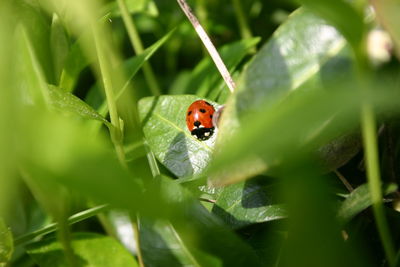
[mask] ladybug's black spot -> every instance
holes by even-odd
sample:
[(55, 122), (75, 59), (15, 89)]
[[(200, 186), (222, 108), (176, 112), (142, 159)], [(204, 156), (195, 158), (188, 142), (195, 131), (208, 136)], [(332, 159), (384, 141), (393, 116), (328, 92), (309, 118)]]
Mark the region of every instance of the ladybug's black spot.
[(187, 115), (188, 116), (190, 116), (192, 113), (192, 111), (189, 111)]
[(214, 117), (212, 116), (214, 115), (210, 115), (210, 118)]
[(199, 127), (201, 124), (201, 122), (199, 121), (195, 121), (194, 124), (194, 126)]
[(213, 106), (211, 104), (206, 101), (205, 100), (205, 104), (210, 105), (208, 106)]
[(205, 109), (201, 109), (199, 110), (201, 113), (205, 113), (207, 111)]

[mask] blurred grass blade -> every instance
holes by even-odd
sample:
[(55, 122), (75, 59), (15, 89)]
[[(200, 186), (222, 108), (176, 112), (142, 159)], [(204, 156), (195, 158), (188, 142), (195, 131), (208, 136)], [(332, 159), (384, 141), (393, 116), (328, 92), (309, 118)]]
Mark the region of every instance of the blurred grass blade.
[[(326, 143), (336, 137), (342, 132), (354, 128), (358, 120), (357, 112), (359, 105), (358, 95), (353, 92), (339, 92), (322, 92), (314, 91), (306, 94), (302, 92), (291, 97), (271, 108), (266, 107), (244, 120), (240, 127), (240, 131), (233, 135), (228, 143), (222, 145), (212, 163), (213, 182), (219, 184), (228, 184), (239, 179), (234, 175), (224, 175), (224, 171), (237, 171), (249, 164), (256, 163), (256, 169), (273, 173), (284, 167), (284, 164), (297, 160), (308, 154), (315, 154), (319, 146)], [(250, 176), (244, 176), (240, 179), (244, 179)], [(327, 120), (332, 123), (327, 125)], [(340, 110), (337, 109), (340, 102)]]
[[(117, 242), (114, 238), (91, 233), (73, 233), (72, 245), (79, 264), (83, 264), (95, 267), (112, 266), (118, 266), (137, 267), (138, 265), (134, 257)], [(63, 253), (60, 253), (61, 248), (61, 244), (54, 239), (47, 239), (29, 245), (27, 249), (28, 254), (34, 259), (34, 261), (42, 267), (67, 266), (69, 265)]]
[[(145, 14), (151, 16), (157, 16), (159, 12), (155, 3), (151, 0), (125, 0), (129, 14)], [(105, 4), (105, 5), (102, 12), (103, 14), (110, 13), (112, 18), (113, 17), (119, 17), (121, 16), (121, 12), (116, 1), (115, 1)]]

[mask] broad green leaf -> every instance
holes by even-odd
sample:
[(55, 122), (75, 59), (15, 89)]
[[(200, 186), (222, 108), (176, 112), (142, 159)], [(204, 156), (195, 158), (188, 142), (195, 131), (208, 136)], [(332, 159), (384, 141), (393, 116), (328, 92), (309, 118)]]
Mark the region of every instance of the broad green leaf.
[[(72, 236), (72, 242), (71, 242), (77, 264), (84, 266), (102, 267), (109, 266), (121, 266), (134, 267), (138, 265), (133, 256), (120, 244), (113, 238), (92, 233), (74, 233)], [(28, 246), (27, 251), (37, 264), (42, 267), (54, 267), (69, 266), (62, 249), (62, 245), (54, 239), (46, 239), (48, 240), (39, 241)]]
[[(346, 199), (341, 205), (338, 211), (337, 215), (339, 220), (343, 223), (350, 221), (353, 217), (367, 208), (372, 205), (371, 195), (367, 184), (363, 184), (355, 189), (354, 191), (350, 193)], [(397, 186), (394, 184), (390, 184), (383, 187), (383, 194), (386, 195), (394, 192), (397, 190)]]
[(239, 116), (252, 110), (256, 110), (262, 106), (275, 104), (299, 89), (306, 90), (310, 87), (334, 87), (337, 81), (351, 78), (353, 62), (345, 40), (335, 28), (331, 26), (324, 20), (305, 9), (298, 9), (290, 15), (289, 19), (276, 30), (272, 37), (259, 51), (254, 57), (239, 79), (236, 96)]
[(51, 51), (52, 53), (54, 73), (55, 83), (58, 84), (62, 70), (64, 66), (65, 61), (69, 51), (69, 40), (66, 31), (61, 22), (57, 14), (53, 13), (50, 36)]
[(4, 219), (0, 218), (0, 267), (6, 267), (8, 262), (10, 261), (13, 251), (13, 239), (11, 231), (7, 226), (3, 220)]
[(399, 14), (400, 10), (400, 2), (396, 0), (372, 0), (371, 2), (375, 10), (377, 17), (379, 21), (383, 26), (390, 34), (393, 39), (394, 43), (396, 47), (397, 56), (400, 57), (400, 22), (397, 15)]
[(354, 8), (351, 4), (346, 1), (340, 0), (327, 0), (323, 1), (315, 0), (296, 0), (305, 6), (323, 18), (337, 28), (352, 46), (354, 48), (358, 49), (363, 41), (365, 30), (362, 14), (356, 10)]
[[(200, 174), (207, 166), (210, 161), (217, 132), (209, 139), (205, 141), (199, 141), (196, 137), (192, 136), (186, 125), (186, 112), (191, 103), (199, 99), (197, 96), (189, 95), (182, 95), (180, 96), (170, 96), (150, 97), (144, 98), (139, 101), (139, 110), (145, 136), (151, 149), (154, 153), (157, 159), (178, 177), (185, 177)], [(217, 104), (210, 101), (217, 109)]]
[[(240, 180), (264, 172), (268, 169), (281, 163), (284, 157), (295, 155), (299, 148), (310, 153), (313, 149), (317, 151), (317, 142), (321, 146), (326, 144), (337, 136), (342, 135), (349, 129), (348, 120), (342, 120), (346, 127), (336, 127), (333, 123), (340, 123), (341, 112), (352, 108), (352, 102), (357, 99), (350, 97), (352, 93), (348, 84), (354, 80), (353, 69), (353, 61), (345, 41), (335, 28), (331, 26), (325, 21), (305, 9), (301, 9), (294, 12), (285, 23), (280, 26), (269, 41), (263, 46), (243, 72), (239, 80), (237, 91), (229, 100), (220, 123), (220, 131), (218, 139), (223, 146), (217, 151), (233, 160), (234, 154), (236, 154), (235, 164), (229, 167), (224, 166), (226, 183)], [(328, 128), (332, 131), (330, 136), (324, 135)], [(227, 158), (221, 157), (221, 162), (228, 163)], [(355, 113), (348, 117), (354, 121)], [(260, 153), (261, 158), (254, 155), (254, 152)], [(224, 140), (230, 141), (223, 147)], [(350, 95), (342, 100), (346, 93)], [(354, 155), (350, 154), (348, 159)]]
[[(222, 91), (224, 82), (221, 77), (213, 61), (208, 57), (206, 57), (198, 64), (192, 72), (188, 80), (186, 85), (174, 88), (171, 88), (171, 93), (176, 94), (183, 94), (187, 93), (191, 94), (195, 94), (202, 97), (205, 97), (211, 94), (214, 95), (218, 95), (218, 93), (213, 91), (217, 90), (218, 92)], [(242, 40), (223, 46), (219, 51), (222, 59), (230, 72), (233, 72), (236, 67), (255, 45), (260, 41), (260, 37)]]
[(228, 225), (233, 228), (237, 228), (249, 225), (255, 223), (265, 222), (285, 218), (287, 217), (287, 212), (284, 206), (277, 197), (278, 192), (278, 188), (276, 185), (267, 183), (261, 179), (251, 180), (230, 185), (225, 187), (219, 196), (213, 208), (213, 213), (217, 215)]
[(82, 118), (101, 121), (103, 123), (108, 126), (110, 126), (110, 124), (106, 119), (96, 112), (93, 108), (77, 97), (71, 93), (63, 90), (55, 86), (49, 85), (49, 92), (50, 102), (54, 108), (62, 112), (65, 112), (75, 114)]

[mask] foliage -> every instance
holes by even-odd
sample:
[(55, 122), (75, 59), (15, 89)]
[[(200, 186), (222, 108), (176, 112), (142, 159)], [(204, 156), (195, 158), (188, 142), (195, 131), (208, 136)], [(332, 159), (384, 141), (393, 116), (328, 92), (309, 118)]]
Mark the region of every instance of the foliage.
[[(215, 45), (237, 85), (235, 92), (231, 93), (177, 2), (153, 0), (56, 0), (2, 0), (0, 4), (0, 156), (0, 266), (391, 266), (399, 266), (399, 222), (400, 180), (399, 67), (399, 4), (392, 0), (370, 1), (299, 0), (291, 2), (257, 0), (243, 1), (188, 1)], [(186, 129), (187, 107), (197, 99), (206, 99), (221, 114), (213, 136), (205, 141), (199, 140)]]

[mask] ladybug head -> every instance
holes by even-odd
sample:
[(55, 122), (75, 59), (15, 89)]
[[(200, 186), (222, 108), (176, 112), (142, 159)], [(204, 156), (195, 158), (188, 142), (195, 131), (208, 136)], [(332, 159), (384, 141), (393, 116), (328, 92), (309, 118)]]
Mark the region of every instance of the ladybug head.
[(202, 141), (208, 140), (213, 134), (214, 132), (214, 127), (210, 128), (207, 128), (204, 127), (200, 128), (196, 128), (191, 131), (191, 134), (194, 136), (196, 136), (196, 138)]

